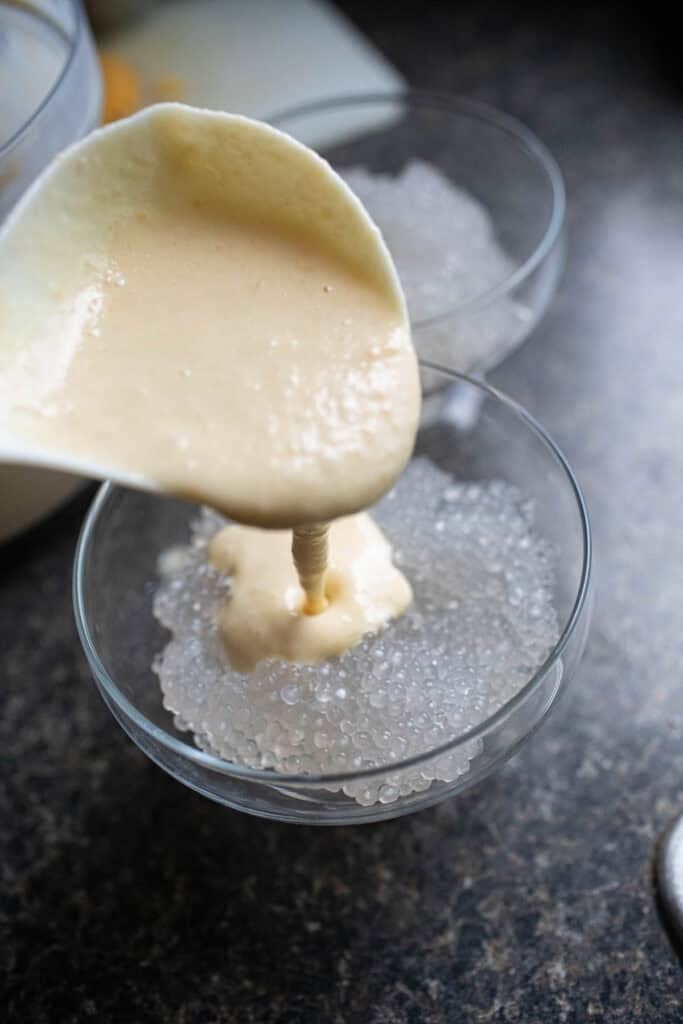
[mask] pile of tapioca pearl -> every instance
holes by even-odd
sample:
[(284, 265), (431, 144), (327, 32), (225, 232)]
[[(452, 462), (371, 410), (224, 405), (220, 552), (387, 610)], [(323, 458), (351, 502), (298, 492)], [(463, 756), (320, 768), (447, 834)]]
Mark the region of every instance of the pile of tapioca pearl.
[(415, 599), (407, 612), (378, 635), (365, 637), (356, 647), (321, 665), (299, 665), (277, 660), (262, 662), (252, 674), (239, 674), (229, 667), (215, 624), (216, 609), (229, 597), (229, 580), (216, 574), (207, 564), (206, 542), (225, 522), (213, 512), (204, 511), (196, 522), (189, 546), (165, 552), (160, 561), (161, 583), (153, 606), (157, 617), (173, 635), (155, 663), (165, 702), (180, 728), (191, 730), (200, 747), (232, 762), (277, 772), (322, 775), (386, 766), (386, 773), (325, 788), (340, 790), (361, 804), (388, 803), (410, 793), (428, 789), (434, 780), (453, 781), (465, 772), (480, 749), (477, 740), (408, 768), (392, 771), (391, 765), (441, 746), (489, 716), (516, 693), (545, 658), (559, 635), (552, 595), (553, 571), (550, 547), (534, 533), (533, 510), (516, 489), (502, 482), (456, 483), (425, 457), (413, 460), (392, 492), (372, 512), (393, 546), (395, 560), (412, 584)]

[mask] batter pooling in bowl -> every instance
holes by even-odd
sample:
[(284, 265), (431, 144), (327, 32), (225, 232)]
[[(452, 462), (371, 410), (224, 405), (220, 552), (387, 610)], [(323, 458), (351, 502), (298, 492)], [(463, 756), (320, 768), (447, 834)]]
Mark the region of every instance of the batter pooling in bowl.
[[(353, 591), (360, 622), (355, 631), (338, 624), (350, 643), (404, 609), (410, 594), (380, 537), (351, 518), (353, 536), (331, 529), (329, 572), (322, 574), (320, 526), (369, 507), (393, 484), (410, 456), (419, 414), (419, 381), (404, 300), (388, 251), (365, 211), (327, 164), (306, 148), (262, 123), (166, 104), (97, 133), (59, 158), (19, 205), (0, 233), (0, 448), (20, 450), (22, 461), (60, 462), (67, 467), (196, 500), (216, 508), (238, 523), (269, 530), (296, 530), (295, 555), (308, 596), (303, 595), (290, 557), (297, 599), (283, 589), (288, 614), (305, 622), (326, 617), (332, 631), (334, 604)], [(258, 581), (250, 575), (251, 558), (240, 559), (230, 602), (236, 607), (247, 592), (268, 636), (274, 634), (267, 600), (259, 605), (254, 593), (280, 594), (277, 572), (261, 562)], [(315, 660), (330, 653), (328, 640), (317, 648), (308, 635), (305, 649), (289, 646), (282, 656)], [(387, 570), (380, 594), (357, 577), (379, 563)], [(346, 574), (350, 586), (330, 587), (330, 581)], [(254, 535), (244, 533), (236, 547), (248, 548)]]

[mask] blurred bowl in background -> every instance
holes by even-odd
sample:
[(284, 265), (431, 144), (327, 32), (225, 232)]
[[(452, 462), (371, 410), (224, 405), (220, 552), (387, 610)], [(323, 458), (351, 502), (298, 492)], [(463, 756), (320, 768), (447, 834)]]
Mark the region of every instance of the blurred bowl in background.
[[(60, 151), (92, 130), (99, 123), (101, 104), (101, 85), (96, 53), (85, 16), (77, 0), (23, 0), (17, 3), (0, 0), (0, 222), (48, 162)], [(7, 539), (46, 515), (77, 490), (82, 483), (76, 478), (40, 470), (0, 466), (0, 493), (3, 497), (0, 513), (0, 542)]]
[(420, 357), (452, 370), (480, 374), (492, 368), (525, 340), (543, 315), (555, 291), (563, 263), (564, 184), (560, 170), (546, 147), (519, 121), (482, 104), (450, 96), (412, 90), (398, 93), (346, 96), (300, 106), (267, 118), (272, 124), (319, 151), (350, 183), (381, 229), (392, 252), (407, 295), (415, 341)]

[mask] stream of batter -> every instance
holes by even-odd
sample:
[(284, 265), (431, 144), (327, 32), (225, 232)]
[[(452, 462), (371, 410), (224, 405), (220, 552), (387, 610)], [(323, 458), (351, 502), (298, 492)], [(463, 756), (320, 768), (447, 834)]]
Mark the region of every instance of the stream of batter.
[[(392, 564), (390, 548), (367, 515), (355, 515), (388, 491), (410, 456), (419, 413), (419, 381), (403, 298), (381, 239), (342, 185), (311, 152), (256, 122), (173, 107), (133, 130), (101, 133), (102, 143), (56, 177), (55, 187), (41, 191), (20, 222), (18, 236), (2, 246), (0, 307), (8, 311), (0, 360), (25, 337), (28, 369), (36, 331), (53, 333), (53, 374), (33, 373), (36, 386), (12, 391), (10, 429), (49, 450), (67, 451), (85, 464), (120, 467), (174, 494), (214, 506), (235, 521), (211, 546), (211, 562), (231, 577), (231, 596), (219, 619), (226, 650), (236, 668), (249, 669), (259, 658), (277, 655), (296, 661), (317, 661), (348, 646), (402, 612), (410, 600), (410, 586)], [(109, 173), (117, 184), (111, 206), (104, 207)], [(310, 202), (309, 216), (289, 216), (287, 209)], [(266, 178), (255, 173), (268, 146)], [(42, 270), (49, 302), (36, 292)]]

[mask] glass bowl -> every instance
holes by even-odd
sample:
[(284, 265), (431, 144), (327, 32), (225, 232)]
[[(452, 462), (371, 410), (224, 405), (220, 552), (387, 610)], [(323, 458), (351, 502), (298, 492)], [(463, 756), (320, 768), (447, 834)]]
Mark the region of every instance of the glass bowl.
[[(396, 176), (417, 161), (427, 164), (480, 203), (489, 217), (488, 229), (505, 256), (493, 258), (481, 217), (472, 210), (454, 209), (442, 194), (433, 194), (426, 207), (417, 183), (393, 201), (405, 210), (397, 221), (386, 196), (364, 187), (355, 189), (384, 234), (406, 288), (415, 342), (420, 357), (454, 370), (479, 375), (492, 368), (527, 337), (543, 315), (556, 288), (563, 262), (564, 183), (558, 166), (546, 147), (520, 122), (494, 109), (465, 99), (417, 90), (399, 93), (346, 96), (300, 106), (268, 117), (272, 124), (317, 150), (345, 177), (351, 169), (363, 168), (372, 174)], [(420, 208), (431, 224), (427, 230), (418, 219)]]
[[(536, 530), (553, 547), (556, 575), (553, 597), (559, 624), (559, 639), (544, 662), (507, 703), (477, 726), (416, 757), (369, 770), (321, 776), (289, 775), (239, 766), (198, 749), (188, 732), (179, 731), (163, 705), (159, 681), (150, 667), (169, 635), (151, 613), (158, 582), (157, 559), (167, 547), (188, 542), (189, 523), (197, 515), (197, 506), (108, 484), (100, 488), (84, 524), (76, 555), (74, 575), (74, 608), (79, 635), (99, 690), (119, 724), (151, 759), (180, 781), (221, 804), (264, 817), (310, 824), (342, 824), (391, 818), (429, 806), (472, 785), (513, 754), (545, 718), (582, 655), (589, 623), (590, 532), (586, 508), (576, 481), (564, 457), (538, 424), (518, 404), (481, 382), (429, 366), (430, 379), (440, 384), (426, 399), (415, 451), (461, 482), (494, 479), (508, 481), (535, 505)], [(367, 779), (386, 778), (409, 766), (420, 765), (420, 772), (442, 754), (459, 748), (469, 757), (469, 768), (452, 782), (434, 781), (426, 791), (411, 793), (389, 803), (366, 806), (326, 787)], [(458, 614), (444, 610), (456, 627)], [(478, 416), (470, 415), (473, 403), (478, 407)]]
[(38, 174), (56, 154), (91, 131), (99, 122), (101, 110), (101, 82), (96, 53), (86, 18), (78, 0), (0, 0), (0, 221)]

